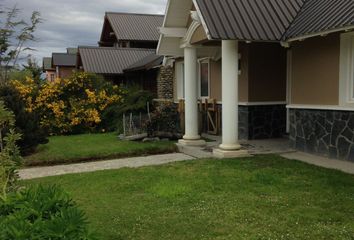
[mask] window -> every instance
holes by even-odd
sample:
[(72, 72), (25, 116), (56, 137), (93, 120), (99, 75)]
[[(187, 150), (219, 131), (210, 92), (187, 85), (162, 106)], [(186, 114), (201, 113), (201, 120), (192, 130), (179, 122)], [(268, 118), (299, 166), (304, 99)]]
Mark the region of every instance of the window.
[(55, 74), (50, 74), (50, 81), (53, 82), (54, 82), (55, 78)]
[(204, 98), (208, 98), (210, 94), (209, 95), (210, 91), (210, 60), (208, 59), (204, 59), (199, 61), (199, 93), (200, 97)]
[(340, 105), (343, 106), (354, 106), (354, 33), (346, 33), (341, 35), (340, 52), (340, 85), (339, 89)]
[(175, 67), (175, 72), (176, 76), (175, 77), (176, 81), (177, 93), (177, 100), (184, 99), (185, 97), (185, 91), (184, 84), (185, 86), (184, 68), (184, 62), (176, 62)]

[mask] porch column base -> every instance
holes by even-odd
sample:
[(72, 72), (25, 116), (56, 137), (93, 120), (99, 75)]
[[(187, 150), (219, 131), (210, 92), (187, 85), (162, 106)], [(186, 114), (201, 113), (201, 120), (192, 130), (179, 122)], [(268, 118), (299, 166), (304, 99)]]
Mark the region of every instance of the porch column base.
[(251, 157), (251, 156), (247, 150), (225, 150), (218, 148), (217, 148), (213, 150), (213, 154), (215, 158), (223, 159), (232, 158), (236, 158)]
[(206, 145), (206, 141), (201, 139), (191, 140), (185, 139), (181, 139), (177, 142), (180, 144), (184, 146), (188, 146), (197, 147), (205, 146)]
[(220, 145), (219, 148), (226, 151), (236, 151), (241, 150), (242, 146), (241, 145), (236, 143), (234, 144), (224, 144), (224, 143)]

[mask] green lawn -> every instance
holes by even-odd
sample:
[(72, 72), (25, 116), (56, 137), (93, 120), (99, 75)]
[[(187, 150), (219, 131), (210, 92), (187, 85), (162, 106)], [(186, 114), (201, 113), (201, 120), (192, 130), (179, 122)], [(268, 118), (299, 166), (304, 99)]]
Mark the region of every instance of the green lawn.
[(25, 158), (25, 165), (29, 166), (44, 165), (52, 165), (56, 164), (77, 162), (93, 160), (114, 158), (162, 153), (175, 152), (176, 148), (174, 142), (163, 142), (165, 141), (147, 143), (137, 142), (119, 141), (116, 134), (112, 133), (107, 133), (105, 134), (91, 134), (67, 136), (57, 136), (49, 138), (49, 143), (44, 145), (40, 145), (36, 153)]
[(289, 161), (277, 156), (270, 155), (238, 160), (203, 160), (177, 163), (163, 166), (134, 169), (127, 169), (54, 177), (31, 181), (25, 184), (58, 184), (71, 194), (86, 212), (92, 226), (103, 240), (120, 239), (143, 239), (147, 240), (166, 239), (172, 240), (227, 239), (341, 239), (354, 239), (354, 176), (335, 171), (319, 168), (295, 161)]

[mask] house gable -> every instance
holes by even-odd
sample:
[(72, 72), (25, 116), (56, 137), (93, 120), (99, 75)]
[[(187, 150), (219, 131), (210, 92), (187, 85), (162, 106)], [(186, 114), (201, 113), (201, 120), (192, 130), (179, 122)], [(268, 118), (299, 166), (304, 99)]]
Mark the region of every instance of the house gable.
[(160, 30), (160, 39), (159, 44), (157, 50), (157, 54), (161, 55), (170, 56), (183, 56), (183, 49), (180, 48), (181, 40), (187, 32), (187, 28), (191, 23), (192, 21), (190, 17), (191, 10), (193, 9), (193, 4), (192, 0), (169, 0), (167, 4), (166, 12), (165, 17), (162, 28)]
[(108, 19), (105, 15), (101, 36), (99, 43), (99, 46), (104, 47), (113, 47), (114, 45), (117, 41), (117, 39), (112, 27), (108, 20)]
[(100, 46), (112, 47), (114, 46), (118, 47), (143, 48), (156, 48), (158, 41), (159, 37), (158, 26), (159, 28), (162, 24), (164, 16), (160, 15), (143, 14), (129, 13), (121, 13), (107, 12), (105, 16), (101, 37), (100, 42), (99, 41)]

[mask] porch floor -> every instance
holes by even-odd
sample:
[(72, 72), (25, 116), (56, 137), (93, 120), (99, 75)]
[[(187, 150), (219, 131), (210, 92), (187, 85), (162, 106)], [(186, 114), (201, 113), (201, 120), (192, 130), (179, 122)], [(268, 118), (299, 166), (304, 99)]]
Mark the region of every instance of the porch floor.
[[(289, 140), (286, 138), (279, 139), (253, 140), (239, 141), (244, 149), (249, 151), (250, 155), (269, 154), (278, 154), (287, 159), (292, 160), (296, 160), (308, 163), (314, 165), (326, 168), (339, 170), (350, 174), (354, 174), (354, 163), (333, 159), (331, 159), (314, 155), (296, 151), (296, 150), (290, 148)], [(202, 137), (207, 140), (207, 146), (203, 147), (190, 147), (184, 146), (177, 144), (179, 148), (180, 152), (196, 158), (213, 158), (212, 152), (214, 148), (218, 147), (221, 141), (221, 137), (203, 134)]]
[[(277, 154), (290, 153), (295, 151), (289, 147), (288, 139), (284, 138), (279, 139), (254, 140), (246, 140), (240, 141), (240, 143), (244, 149), (249, 151), (249, 153), (253, 155), (262, 154)], [(204, 147), (188, 147), (177, 144), (180, 151), (191, 156), (198, 158), (208, 158), (213, 157), (212, 153), (213, 149), (219, 146), (221, 142), (221, 137), (204, 134), (203, 133), (202, 137), (207, 140), (207, 145)]]

